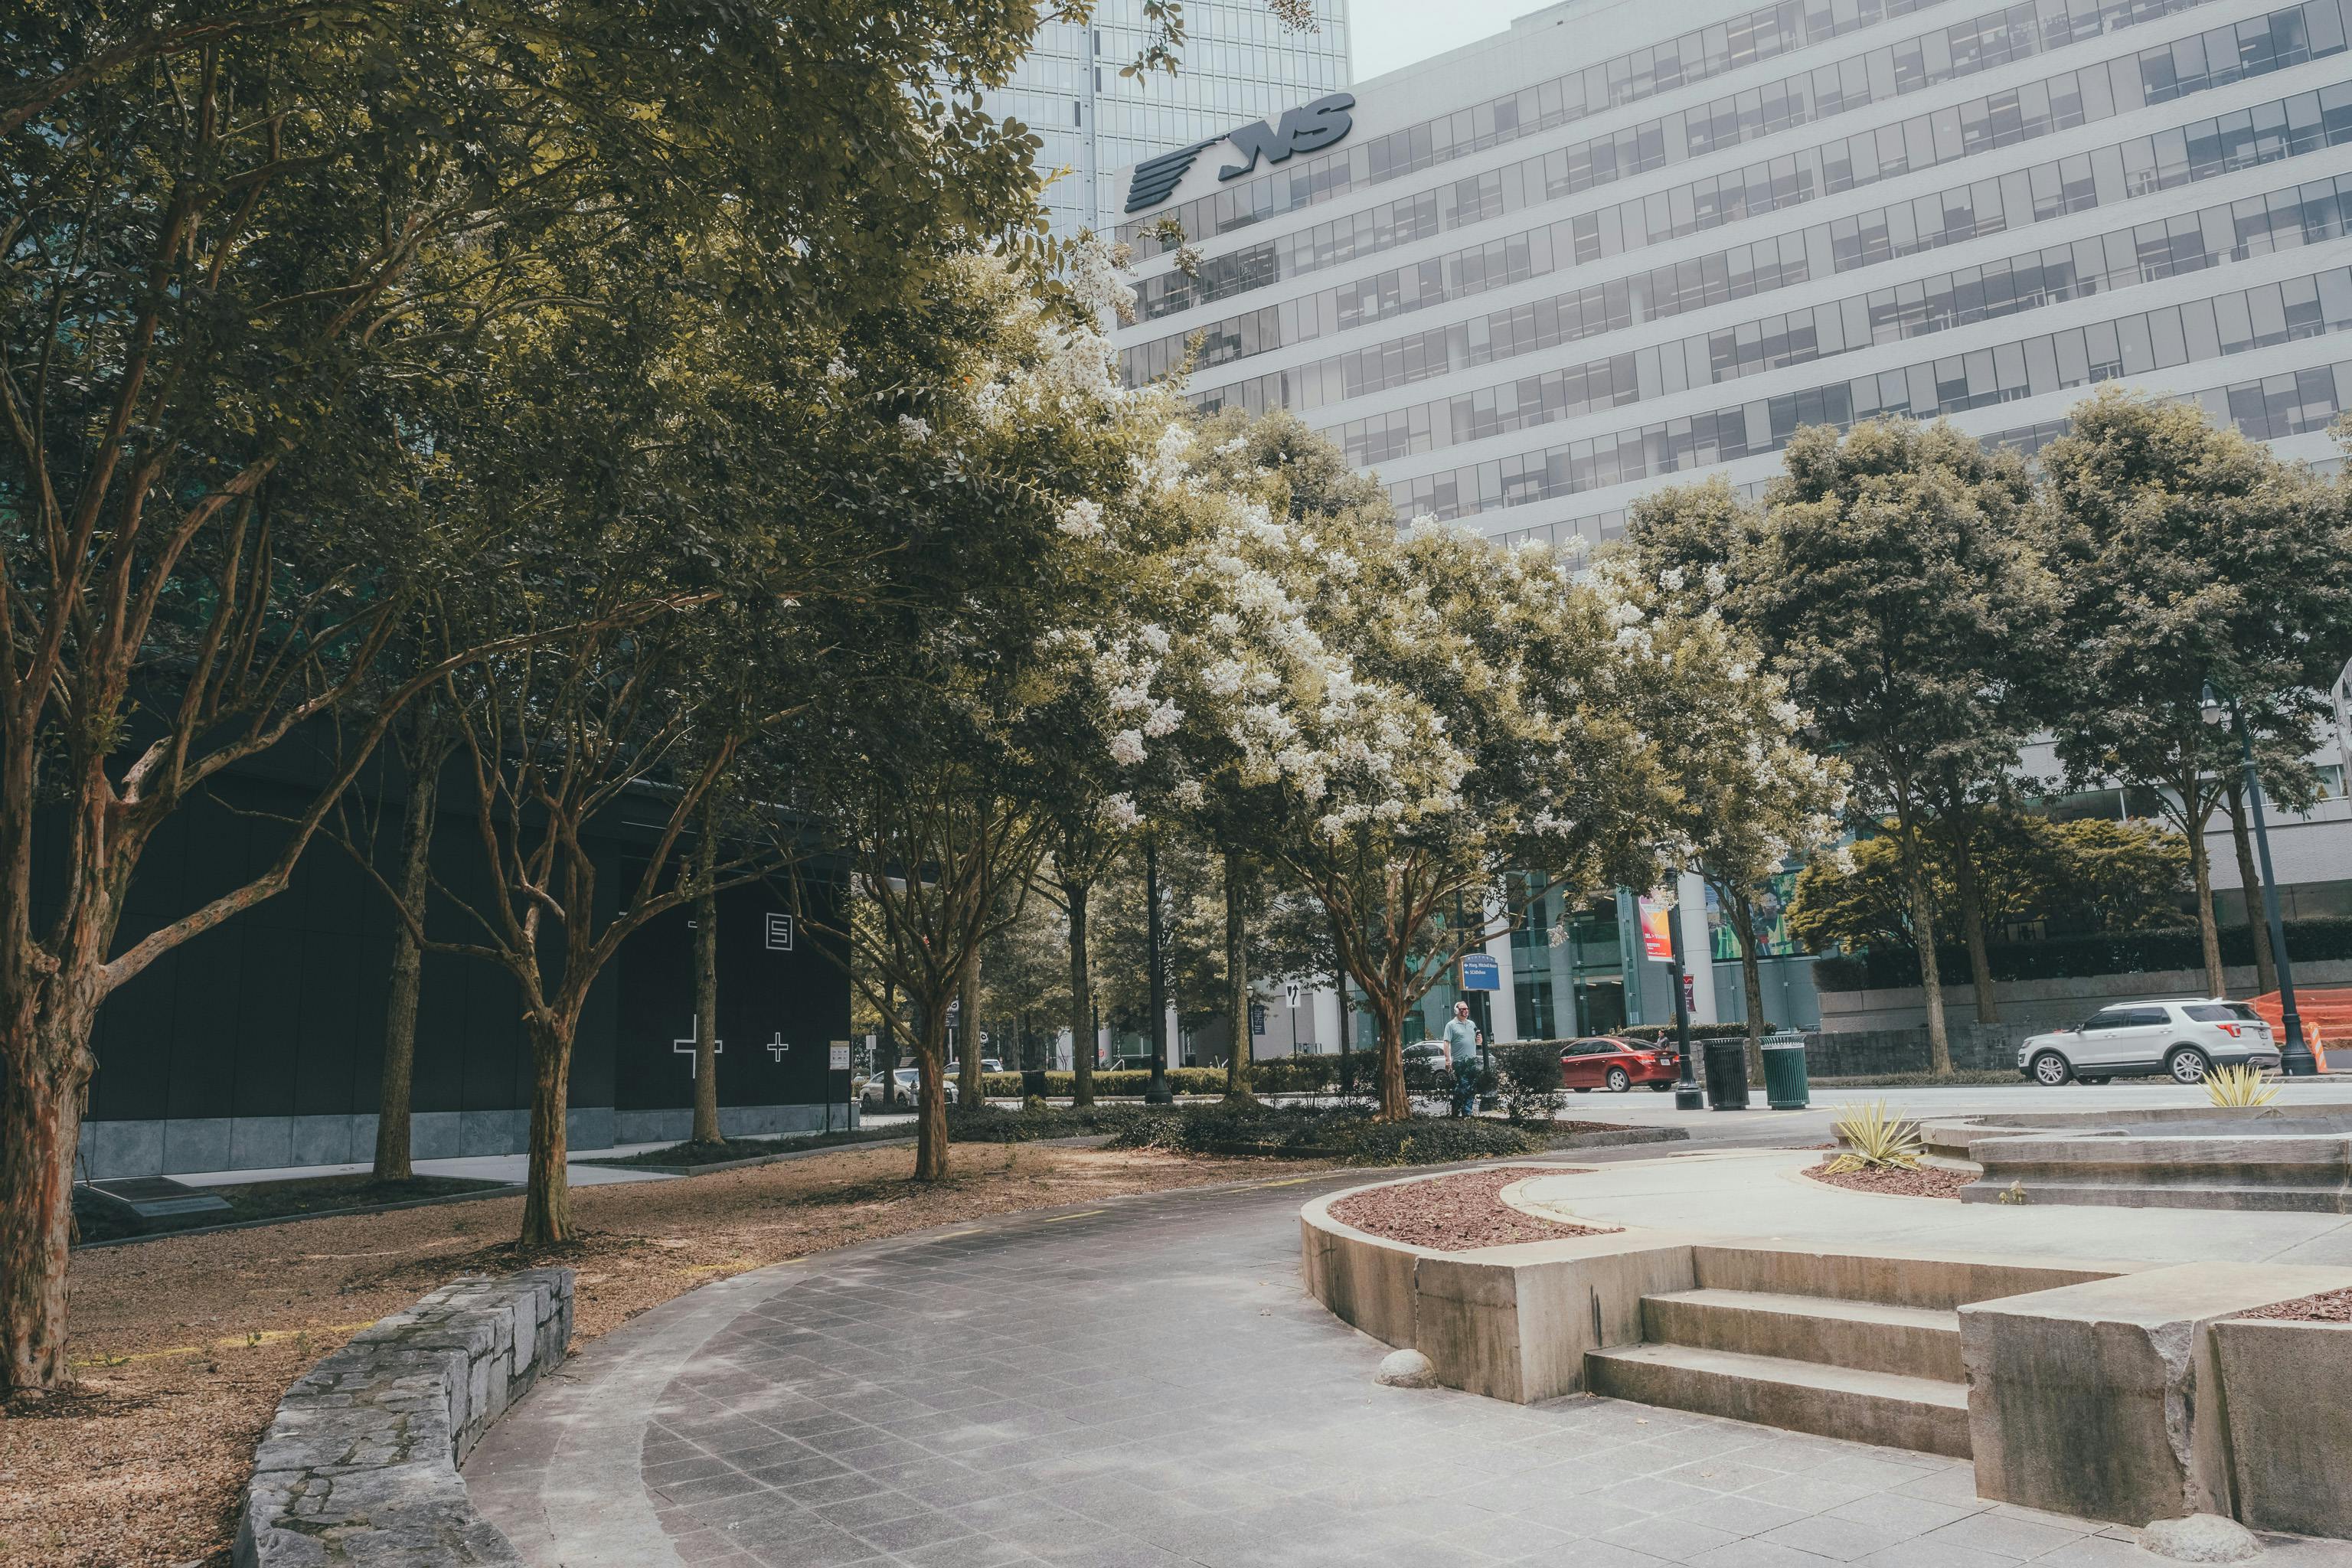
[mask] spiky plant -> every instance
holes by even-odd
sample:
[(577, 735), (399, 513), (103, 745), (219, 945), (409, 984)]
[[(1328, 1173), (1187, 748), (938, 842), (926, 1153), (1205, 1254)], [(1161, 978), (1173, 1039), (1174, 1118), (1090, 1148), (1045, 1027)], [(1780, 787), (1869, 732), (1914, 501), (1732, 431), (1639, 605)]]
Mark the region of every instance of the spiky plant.
[(1916, 1123), (1890, 1112), (1884, 1100), (1863, 1105), (1843, 1107), (1832, 1128), (1845, 1150), (1830, 1162), (1827, 1168), (1834, 1173), (1871, 1169), (1915, 1169), (1921, 1163), (1922, 1152)]
[(2210, 1101), (2215, 1107), (2228, 1109), (2251, 1109), (2269, 1104), (2278, 1097), (2279, 1088), (2275, 1080), (2251, 1066), (2218, 1068), (2207, 1074), (2203, 1081)]

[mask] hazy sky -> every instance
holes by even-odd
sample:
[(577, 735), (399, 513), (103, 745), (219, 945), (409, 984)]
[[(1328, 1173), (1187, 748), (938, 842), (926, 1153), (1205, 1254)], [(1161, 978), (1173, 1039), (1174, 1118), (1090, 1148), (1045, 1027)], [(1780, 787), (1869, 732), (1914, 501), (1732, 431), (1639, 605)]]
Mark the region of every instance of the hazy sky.
[(1349, 0), (1354, 44), (1353, 69), (1356, 80), (1367, 79), (1474, 40), (1506, 30), (1513, 17), (1541, 8), (1549, 0)]

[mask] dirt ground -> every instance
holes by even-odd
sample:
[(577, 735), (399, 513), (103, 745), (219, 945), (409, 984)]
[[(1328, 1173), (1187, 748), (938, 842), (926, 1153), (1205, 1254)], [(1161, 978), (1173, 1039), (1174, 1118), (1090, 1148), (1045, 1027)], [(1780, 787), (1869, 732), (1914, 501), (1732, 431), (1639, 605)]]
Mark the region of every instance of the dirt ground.
[(1541, 1219), (1504, 1205), (1500, 1191), (1538, 1173), (1525, 1165), (1469, 1172), (1380, 1186), (1340, 1201), (1330, 1209), (1332, 1217), (1355, 1229), (1409, 1245), (1452, 1252), (1491, 1247), (1613, 1233), (1614, 1227), (1593, 1227)]
[(77, 1254), (72, 1277), (71, 1352), (82, 1382), (70, 1396), (0, 1410), (0, 1564), (68, 1568), (226, 1568), (240, 1489), (279, 1395), (308, 1366), (355, 1331), (458, 1274), (558, 1263), (578, 1269), (575, 1345), (706, 1281), (802, 1256), (974, 1216), (1265, 1174), (1267, 1162), (1191, 1158), (1157, 1152), (1013, 1144), (960, 1146), (954, 1181), (930, 1189), (908, 1182), (909, 1149), (853, 1150), (688, 1180), (574, 1189), (572, 1200), (581, 1241), (532, 1254), (513, 1245), (522, 1202), (516, 1197), (161, 1240)]

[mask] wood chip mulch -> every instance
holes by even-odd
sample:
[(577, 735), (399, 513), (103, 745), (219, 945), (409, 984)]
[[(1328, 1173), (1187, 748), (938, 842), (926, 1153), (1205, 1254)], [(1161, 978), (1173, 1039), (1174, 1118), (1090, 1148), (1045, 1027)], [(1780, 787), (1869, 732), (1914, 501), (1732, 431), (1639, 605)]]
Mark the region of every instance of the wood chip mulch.
[(1537, 1173), (1590, 1173), (1560, 1167), (1534, 1168), (1520, 1166), (1481, 1170), (1378, 1187), (1339, 1200), (1328, 1212), (1340, 1223), (1385, 1239), (1442, 1251), (1464, 1251), (1490, 1247), (1614, 1233), (1617, 1227), (1593, 1227), (1539, 1219), (1503, 1204), (1498, 1195), (1504, 1188)]
[(1925, 1165), (1912, 1169), (1886, 1168), (1832, 1173), (1825, 1162), (1808, 1170), (1806, 1173), (1816, 1181), (1845, 1189), (1887, 1195), (1958, 1199), (1959, 1189), (1979, 1180), (1979, 1173)]
[(2239, 1314), (2243, 1318), (2321, 1322), (2352, 1322), (2352, 1287), (2273, 1305)]

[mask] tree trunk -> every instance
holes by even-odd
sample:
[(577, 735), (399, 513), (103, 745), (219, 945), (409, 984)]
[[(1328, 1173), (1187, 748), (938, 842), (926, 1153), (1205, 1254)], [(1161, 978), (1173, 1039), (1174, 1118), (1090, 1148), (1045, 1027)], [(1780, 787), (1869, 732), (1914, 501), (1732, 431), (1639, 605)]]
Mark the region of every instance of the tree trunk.
[(1224, 1096), (1229, 1101), (1252, 1100), (1251, 1064), (1254, 1043), (1252, 1037), (1246, 962), (1244, 906), (1245, 875), (1242, 854), (1230, 848), (1225, 851), (1223, 870), (1225, 926), (1226, 1002), (1232, 1037)]
[(70, 1191), (88, 1084), (94, 1064), (87, 1047), (100, 997), (98, 975), (88, 971), (69, 984), (61, 973), (26, 986), (18, 997), (0, 1052), (6, 1074), (0, 1081), (0, 1392), (58, 1390), (70, 1382), (66, 1356), (68, 1261), (73, 1228)]
[(983, 1047), (980, 1017), (981, 957), (977, 943), (965, 954), (960, 979), (961, 996), (959, 1035), (960, 1077), (958, 1086), (961, 1104), (971, 1108), (984, 1103), (985, 1090), (982, 1060)]
[(1062, 883), (1069, 918), (1069, 955), (1071, 987), (1069, 1023), (1073, 1044), (1073, 1105), (1081, 1107), (1094, 1104), (1093, 1077), (1097, 1042), (1092, 1022), (1092, 1006), (1087, 947), (1087, 902), (1090, 888), (1087, 880), (1075, 879)]
[(412, 769), (403, 820), (402, 866), (397, 893), (406, 915), (395, 921), (380, 1084), (378, 1122), (373, 1173), (377, 1181), (406, 1181), (412, 1177), (412, 1098), (414, 1048), (421, 985), (422, 952), (409, 921), (423, 921), (429, 883), (431, 839), (436, 803), (439, 769), (436, 757), (431, 765)]
[(926, 1006), (923, 1010), (923, 1027), (917, 1042), (919, 1076), (918, 1150), (915, 1180), (924, 1182), (945, 1181), (949, 1173), (949, 1149), (945, 1096), (944, 1007)]
[(898, 1008), (896, 999), (895, 982), (886, 982), (885, 1000), (876, 1046), (875, 1071), (884, 1079), (883, 1109), (886, 1112), (891, 1109), (896, 1091), (895, 1071), (900, 1064)]
[(1761, 1043), (1764, 1024), (1760, 969), (1755, 932), (1753, 905), (1745, 888), (1732, 888), (1727, 900), (1740, 949), (1744, 994), (1748, 1062), (1750, 1083), (1761, 1085), (1764, 1081)]
[(2245, 795), (2242, 784), (2231, 784), (2226, 795), (2235, 854), (2252, 943), (2257, 977), (2258, 994), (2270, 994), (2279, 990), (2275, 960), (2271, 947), (2268, 925), (2261, 899), (2262, 888), (2249, 833)]
[(1944, 1005), (1930, 883), (1920, 850), (1918, 832), (1905, 811), (1898, 822), (1902, 866), (1913, 908), (1913, 932), (1919, 954), (1932, 1077), (1948, 1080), (1954, 1073)]
[(574, 1235), (569, 1206), (567, 1156), (568, 1079), (573, 1027), (566, 1021), (535, 1017), (529, 1024), (535, 1064), (528, 1145), (527, 1193), (520, 1240), (526, 1246), (546, 1246), (571, 1240)]
[(1377, 1120), (1391, 1121), (1408, 1120), (1412, 1112), (1402, 1060), (1402, 1018), (1397, 1013), (1373, 1005), (1380, 1047), (1378, 1073), (1380, 1103)]
[(2201, 949), (2208, 986), (2207, 994), (2215, 997), (2226, 996), (2226, 976), (2220, 952), (2217, 924), (2212, 905), (2210, 865), (2200, 824), (2189, 832), (2194, 892), (2197, 902)]
[(717, 928), (718, 905), (714, 887), (719, 853), (714, 813), (704, 811), (697, 873), (698, 889), (692, 904), (694, 934), (693, 953), (695, 978), (694, 1019), (696, 1044), (691, 1142), (718, 1143), (724, 1138), (719, 1126), (717, 1078), (719, 988)]
[(1981, 890), (1974, 858), (1972, 837), (1963, 823), (1954, 823), (1950, 836), (1950, 851), (1966, 943), (1969, 951), (1975, 997), (1977, 1022), (1987, 1025), (1999, 1023), (1999, 1008), (1990, 961), (1982, 907)]

